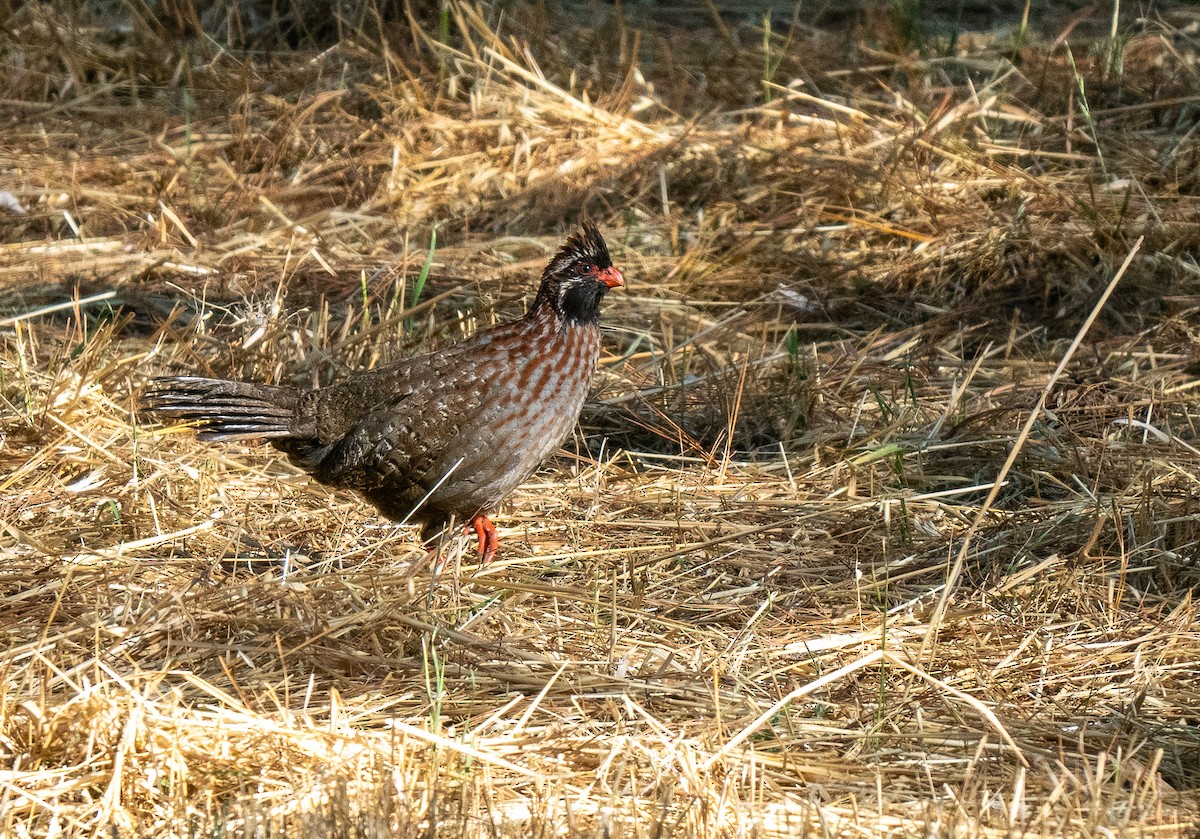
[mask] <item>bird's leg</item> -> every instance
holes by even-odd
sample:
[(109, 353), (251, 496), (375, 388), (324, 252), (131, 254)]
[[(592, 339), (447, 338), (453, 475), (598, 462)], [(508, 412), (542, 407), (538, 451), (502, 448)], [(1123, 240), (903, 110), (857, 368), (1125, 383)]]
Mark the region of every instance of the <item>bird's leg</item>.
[(495, 526), (486, 515), (477, 515), (471, 520), (470, 524), (478, 538), (478, 552), (480, 556), (480, 562), (485, 565), (489, 563), (497, 552), (498, 544), (498, 538)]

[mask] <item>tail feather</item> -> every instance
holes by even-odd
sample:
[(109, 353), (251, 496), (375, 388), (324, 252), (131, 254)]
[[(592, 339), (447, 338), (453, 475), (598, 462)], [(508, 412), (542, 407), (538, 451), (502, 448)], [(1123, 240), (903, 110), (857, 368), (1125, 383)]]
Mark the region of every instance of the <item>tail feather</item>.
[(143, 395), (143, 406), (158, 416), (199, 423), (198, 439), (206, 440), (267, 439), (278, 440), (302, 436), (296, 426), (296, 409), (301, 392), (293, 388), (197, 377), (154, 378), (151, 389)]

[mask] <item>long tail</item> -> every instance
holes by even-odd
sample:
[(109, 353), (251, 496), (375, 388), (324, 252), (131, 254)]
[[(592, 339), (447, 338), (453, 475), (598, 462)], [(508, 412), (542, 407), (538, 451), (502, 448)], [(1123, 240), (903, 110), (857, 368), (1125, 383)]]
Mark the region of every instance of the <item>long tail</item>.
[(295, 388), (197, 377), (154, 378), (149, 390), (143, 395), (142, 406), (159, 416), (199, 422), (198, 438), (204, 440), (232, 440), (257, 438), (279, 440), (301, 436), (296, 427), (296, 410), (301, 392)]

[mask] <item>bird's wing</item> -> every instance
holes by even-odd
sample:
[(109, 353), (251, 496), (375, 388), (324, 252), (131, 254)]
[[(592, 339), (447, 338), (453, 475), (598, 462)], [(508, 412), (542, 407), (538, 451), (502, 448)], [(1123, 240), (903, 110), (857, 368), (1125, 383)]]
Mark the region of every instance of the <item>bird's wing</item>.
[(421, 357), (357, 376), (340, 384), (317, 391), (312, 405), (322, 446), (311, 455), (312, 473), (323, 482), (367, 492), (383, 487), (401, 503), (416, 503), (433, 485), (426, 475), (445, 454), (463, 425), (482, 408), (484, 397), (482, 375), (457, 352)]

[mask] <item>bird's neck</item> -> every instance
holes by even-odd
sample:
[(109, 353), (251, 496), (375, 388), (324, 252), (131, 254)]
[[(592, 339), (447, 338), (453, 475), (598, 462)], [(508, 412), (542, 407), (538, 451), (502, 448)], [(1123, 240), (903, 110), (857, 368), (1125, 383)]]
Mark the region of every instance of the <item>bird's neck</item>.
[(521, 320), (526, 331), (536, 334), (539, 340), (557, 341), (582, 331), (599, 333), (599, 319), (575, 319), (563, 316), (553, 305), (543, 304), (538, 301), (529, 309)]
[(559, 331), (566, 325), (566, 321), (558, 312), (552, 303), (540, 294), (526, 313), (524, 320), (532, 327), (540, 331), (555, 333)]

